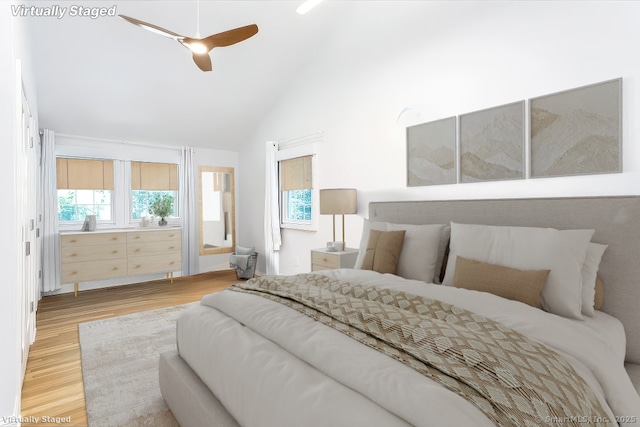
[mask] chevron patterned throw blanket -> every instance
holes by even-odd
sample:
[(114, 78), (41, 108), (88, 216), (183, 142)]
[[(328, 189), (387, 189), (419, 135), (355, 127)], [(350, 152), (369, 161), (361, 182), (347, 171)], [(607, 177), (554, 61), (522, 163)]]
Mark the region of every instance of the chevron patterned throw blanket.
[(608, 425), (606, 413), (593, 393), (582, 379), (564, 359), (552, 350), (499, 323), (450, 304), (398, 291), (381, 289), (353, 284), (314, 274), (302, 274), (294, 276), (266, 276), (231, 286), (230, 290), (256, 294), (286, 305), (319, 321), (405, 364), (470, 401), (499, 426), (528, 426), (551, 425), (575, 426), (588, 425), (602, 426)]

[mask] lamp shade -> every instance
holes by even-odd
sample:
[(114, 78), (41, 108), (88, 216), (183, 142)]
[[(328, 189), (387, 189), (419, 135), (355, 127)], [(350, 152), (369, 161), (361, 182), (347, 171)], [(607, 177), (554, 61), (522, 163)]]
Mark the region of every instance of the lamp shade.
[(320, 191), (320, 214), (331, 214), (335, 215), (340, 214), (353, 214), (357, 213), (357, 189), (324, 189)]

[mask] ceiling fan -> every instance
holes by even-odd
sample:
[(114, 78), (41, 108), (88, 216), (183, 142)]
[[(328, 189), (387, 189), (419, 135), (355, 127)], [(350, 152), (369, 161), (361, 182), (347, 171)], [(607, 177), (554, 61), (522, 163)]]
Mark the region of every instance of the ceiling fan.
[(245, 40), (255, 35), (258, 31), (257, 25), (253, 24), (214, 34), (204, 38), (200, 38), (199, 29), (195, 38), (186, 37), (163, 28), (134, 18), (123, 15), (117, 15), (121, 18), (133, 24), (152, 32), (175, 40), (191, 51), (193, 59), (197, 66), (203, 71), (212, 71), (212, 65), (209, 53), (214, 47), (224, 47), (232, 45)]

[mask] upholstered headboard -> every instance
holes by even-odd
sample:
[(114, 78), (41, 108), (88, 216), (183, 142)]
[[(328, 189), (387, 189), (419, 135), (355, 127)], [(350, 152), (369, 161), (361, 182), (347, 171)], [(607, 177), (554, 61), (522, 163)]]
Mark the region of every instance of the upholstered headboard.
[(624, 325), (627, 337), (627, 362), (640, 363), (640, 197), (632, 196), (615, 197), (561, 198), (484, 200), (373, 202), (369, 204), (369, 220), (413, 224), (447, 223), (452, 222), (492, 225), (547, 227), (562, 229), (588, 228), (596, 230), (592, 241), (609, 245), (601, 262), (599, 273), (605, 288), (603, 311), (619, 319)]

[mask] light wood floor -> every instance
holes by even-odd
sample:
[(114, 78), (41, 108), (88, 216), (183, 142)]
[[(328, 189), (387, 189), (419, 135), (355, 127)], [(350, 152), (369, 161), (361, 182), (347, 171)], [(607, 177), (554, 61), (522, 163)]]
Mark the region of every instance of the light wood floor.
[[(237, 281), (234, 270), (226, 270), (176, 278), (171, 285), (168, 280), (162, 280), (95, 290), (81, 291), (76, 298), (73, 293), (46, 297), (39, 302), (36, 325), (37, 329), (36, 339), (30, 350), (22, 392), (22, 417), (37, 417), (37, 424), (22, 423), (23, 426), (87, 426), (78, 334), (78, 323), (197, 301), (204, 295), (223, 289)], [(55, 417), (71, 417), (70, 422), (55, 423)], [(49, 423), (43, 422), (43, 417), (51, 417), (53, 422)]]

